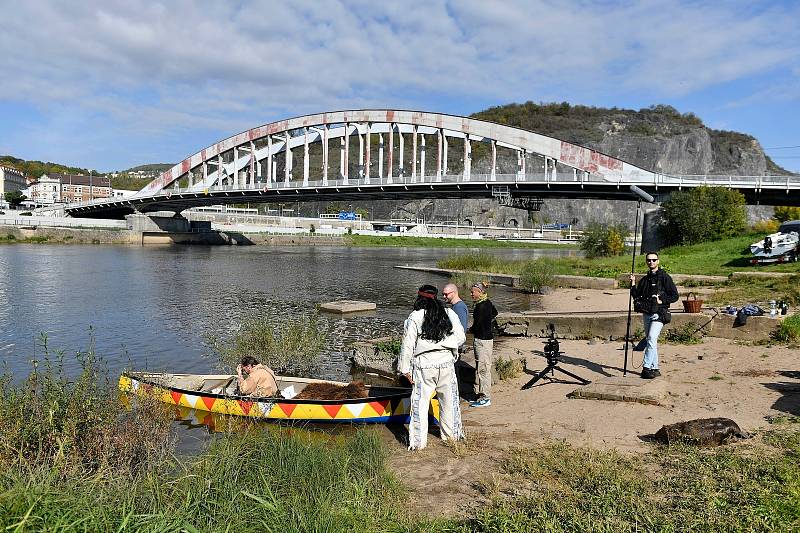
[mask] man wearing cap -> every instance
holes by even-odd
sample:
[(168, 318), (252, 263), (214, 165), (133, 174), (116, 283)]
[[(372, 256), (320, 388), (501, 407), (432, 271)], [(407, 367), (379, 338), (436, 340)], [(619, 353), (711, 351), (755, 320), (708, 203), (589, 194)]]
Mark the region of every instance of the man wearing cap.
[(470, 407), (481, 407), (490, 406), (491, 385), (492, 377), (491, 373), (493, 344), (493, 322), (498, 313), (496, 309), (488, 297), (487, 286), (483, 283), (479, 282), (472, 285), (470, 293), (475, 304), (473, 311), (473, 323), (470, 329), (474, 336), (473, 345), (476, 362), (476, 400), (470, 403)]

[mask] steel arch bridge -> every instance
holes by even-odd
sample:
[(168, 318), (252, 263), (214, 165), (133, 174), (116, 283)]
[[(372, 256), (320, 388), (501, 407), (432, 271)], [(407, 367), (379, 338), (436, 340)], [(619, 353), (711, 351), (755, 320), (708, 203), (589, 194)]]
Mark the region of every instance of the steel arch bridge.
[[(511, 205), (513, 199), (558, 197), (565, 198), (632, 198), (629, 185), (636, 185), (657, 197), (675, 190), (703, 185), (724, 186), (742, 191), (750, 204), (799, 205), (800, 176), (672, 176), (648, 171), (601, 152), (534, 132), (465, 117), (428, 112), (376, 109), (341, 111), (301, 116), (260, 126), (218, 142), (181, 161), (131, 197), (99, 200), (66, 206), (65, 212), (76, 217), (117, 217), (134, 212), (179, 211), (192, 207), (214, 204), (342, 200), (495, 197)], [(480, 153), (482, 162), (472, 157)]]

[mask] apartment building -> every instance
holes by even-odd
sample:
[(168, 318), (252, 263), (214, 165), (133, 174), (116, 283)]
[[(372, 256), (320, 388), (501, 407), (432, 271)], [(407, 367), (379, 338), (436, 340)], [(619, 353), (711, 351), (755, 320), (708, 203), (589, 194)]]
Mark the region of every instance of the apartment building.
[(103, 176), (92, 176), (53, 173), (49, 175), (43, 175), (31, 188), (33, 201), (41, 204), (64, 203), (73, 203), (89, 201), (95, 199), (112, 197), (113, 193), (109, 177)]

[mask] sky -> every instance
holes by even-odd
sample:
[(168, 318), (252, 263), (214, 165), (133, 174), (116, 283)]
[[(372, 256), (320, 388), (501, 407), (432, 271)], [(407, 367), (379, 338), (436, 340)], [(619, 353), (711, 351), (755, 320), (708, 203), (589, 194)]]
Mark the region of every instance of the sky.
[(635, 109), (662, 103), (698, 115), (708, 127), (752, 134), (780, 166), (800, 173), (800, 1), (608, 0), (409, 1), (377, 2), (373, 0), (209, 1), (79, 0), (0, 0), (0, 153), (25, 159), (52, 161), (106, 172), (143, 164), (176, 162), (226, 137), (272, 121), (315, 112), (369, 108), (409, 109), (467, 115), (492, 106), (516, 102), (554, 102)]

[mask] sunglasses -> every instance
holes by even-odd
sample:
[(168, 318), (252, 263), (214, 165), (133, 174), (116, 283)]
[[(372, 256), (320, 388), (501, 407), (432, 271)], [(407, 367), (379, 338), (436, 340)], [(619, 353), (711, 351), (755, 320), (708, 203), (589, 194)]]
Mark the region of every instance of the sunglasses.
[(647, 257), (646, 262), (650, 263), (651, 262), (658, 262), (658, 258), (652, 259), (648, 258)]

